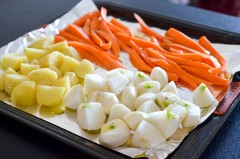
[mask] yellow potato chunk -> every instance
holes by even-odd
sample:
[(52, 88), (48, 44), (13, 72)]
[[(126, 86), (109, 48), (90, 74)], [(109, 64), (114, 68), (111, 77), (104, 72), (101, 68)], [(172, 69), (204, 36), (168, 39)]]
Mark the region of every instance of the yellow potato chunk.
[(55, 51), (45, 56), (40, 59), (39, 60), (40, 66), (46, 68), (52, 66), (60, 67), (63, 61), (64, 55), (61, 53), (57, 51)]
[(61, 41), (63, 42), (59, 42), (48, 46), (47, 49), (50, 51), (57, 51), (61, 52), (67, 49), (68, 47), (68, 45), (66, 41)]
[(64, 56), (63, 63), (61, 67), (60, 68), (60, 69), (63, 75), (64, 74), (67, 72), (73, 72), (75, 67), (78, 65), (79, 65), (80, 62), (73, 58), (68, 56)]
[(87, 74), (92, 74), (94, 72), (94, 68), (93, 65), (89, 60), (83, 59), (80, 63), (80, 64), (75, 67), (74, 71), (78, 77), (83, 78), (85, 78), (83, 77)]
[(53, 107), (52, 108), (52, 113), (56, 114), (60, 114), (64, 113), (65, 109), (65, 105), (61, 103)]
[(27, 56), (23, 55), (13, 54), (9, 54), (7, 55), (3, 55), (2, 58), (2, 66), (4, 70), (5, 68), (5, 70), (9, 68), (9, 67), (15, 70), (16, 71), (18, 71), (20, 68), (21, 63), (26, 63), (27, 61)]
[(28, 106), (34, 104), (36, 101), (36, 85), (34, 81), (25, 81), (23, 82), (14, 88), (11, 96), (11, 100), (18, 106)]
[(61, 52), (68, 56), (72, 57), (77, 60), (80, 61), (82, 60), (82, 58), (80, 54), (78, 53), (76, 49), (71, 46), (68, 47), (68, 48)]
[(24, 81), (28, 80), (26, 76), (21, 75), (17, 74), (7, 74), (5, 77), (5, 90), (10, 96), (12, 92), (15, 87)]
[(71, 88), (70, 77), (69, 76), (65, 76), (53, 82), (52, 86), (63, 87), (65, 87), (65, 93), (67, 93)]
[(40, 64), (38, 60), (36, 59), (32, 61), (28, 64), (39, 65), (40, 67)]
[(0, 78), (0, 90), (4, 90), (5, 88), (5, 76), (8, 74), (18, 74), (16, 71), (11, 68), (8, 68), (5, 72), (1, 72), (4, 70), (1, 71)]
[(62, 77), (62, 74), (60, 70), (55, 66), (51, 66), (48, 68), (56, 72), (59, 79), (60, 78)]
[(61, 103), (61, 101), (63, 97), (65, 91), (65, 87), (61, 87), (49, 86), (38, 85), (37, 88), (37, 100), (38, 104), (40, 104), (46, 106), (52, 107), (56, 106)]
[(25, 54), (30, 62), (36, 59), (38, 60), (39, 59), (47, 55), (49, 52), (50, 51), (42, 49), (30, 48), (25, 48), (24, 50)]
[(43, 49), (47, 49), (48, 46), (54, 43), (54, 37), (52, 35), (42, 38), (39, 39), (29, 46), (31, 48)]
[(21, 62), (21, 66), (20, 70), (23, 75), (26, 75), (33, 70), (39, 69), (39, 65), (28, 64), (22, 63)]
[(74, 72), (66, 72), (64, 76), (69, 76), (70, 78), (71, 87), (72, 87), (80, 83), (80, 80)]
[(34, 81), (38, 84), (43, 85), (50, 85), (58, 78), (57, 73), (48, 68), (43, 68), (35, 70), (31, 71), (28, 75), (28, 78)]

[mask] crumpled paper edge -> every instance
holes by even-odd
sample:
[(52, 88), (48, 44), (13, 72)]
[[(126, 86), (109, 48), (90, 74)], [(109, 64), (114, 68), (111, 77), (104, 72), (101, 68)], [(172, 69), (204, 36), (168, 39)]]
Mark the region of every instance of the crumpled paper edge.
[[(62, 29), (69, 24), (86, 13), (98, 9), (93, 2), (88, 0), (83, 0), (79, 3), (72, 9), (61, 17), (57, 19), (46, 27), (35, 30), (28, 33), (24, 35), (4, 46), (0, 50), (0, 55), (16, 52), (21, 53), (25, 47), (26, 47), (34, 41), (42, 37), (49, 35), (55, 35), (59, 32), (57, 31)], [(183, 140), (189, 133), (193, 128), (184, 128), (182, 129), (178, 129), (176, 133), (169, 139), (164, 143), (155, 148), (148, 150), (141, 149), (130, 147), (121, 147), (114, 149), (117, 151), (132, 157), (144, 152), (150, 158), (165, 158), (178, 147)], [(62, 115), (50, 118), (43, 117), (38, 113), (35, 114), (35, 116), (43, 119), (48, 122), (61, 127), (75, 134), (91, 140), (92, 141), (98, 143), (98, 136), (94, 135), (81, 131), (77, 124), (76, 119), (76, 113), (67, 111)], [(215, 44), (216, 48), (222, 53), (230, 64), (230, 66), (228, 69), (230, 72), (240, 70), (240, 64), (236, 63), (236, 61), (240, 61), (235, 59), (240, 59), (239, 53), (240, 47), (239, 45), (233, 45)], [(201, 118), (201, 123), (205, 121), (211, 114), (215, 109), (218, 103), (216, 102), (205, 111)], [(121, 52), (121, 60), (123, 59), (124, 64), (133, 71), (136, 71), (129, 62), (128, 55)], [(135, 30), (140, 27), (135, 23), (123, 22), (132, 29)], [(155, 29), (163, 35), (165, 31), (160, 29), (154, 28)], [(13, 106), (14, 106), (11, 102), (3, 101)], [(31, 112), (27, 108), (22, 111)], [(185, 92), (186, 90), (179, 89), (180, 92)], [(62, 121), (64, 118), (69, 120)], [(73, 126), (68, 127), (72, 124)]]

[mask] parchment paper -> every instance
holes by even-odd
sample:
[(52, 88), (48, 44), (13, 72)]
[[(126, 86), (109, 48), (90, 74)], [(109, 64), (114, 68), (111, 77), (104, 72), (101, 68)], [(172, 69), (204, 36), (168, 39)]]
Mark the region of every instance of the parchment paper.
[[(45, 28), (38, 29), (30, 32), (19, 38), (0, 48), (0, 57), (4, 54), (15, 53), (23, 53), (23, 49), (29, 45), (34, 41), (42, 37), (49, 35), (54, 35), (58, 33), (58, 31), (62, 29), (67, 25), (86, 13), (97, 9), (93, 2), (90, 0), (83, 0), (78, 4), (71, 10), (60, 18), (56, 20)], [(71, 111), (67, 109), (64, 113), (60, 115), (56, 115), (52, 114), (50, 108), (44, 107), (39, 107), (38, 105), (29, 107), (17, 107), (13, 105), (2, 91), (0, 94), (0, 100), (1, 100), (8, 104), (31, 114), (46, 121), (58, 126), (75, 134), (99, 144), (98, 138), (98, 134), (90, 134), (83, 131), (79, 127), (77, 123), (75, 111)], [(132, 147), (121, 147), (114, 149), (131, 157), (144, 153), (150, 158), (165, 158), (178, 147), (183, 140), (187, 135), (193, 128), (184, 128), (182, 129), (178, 129), (176, 133), (169, 139), (164, 143), (155, 148), (148, 150), (141, 149)], [(233, 73), (240, 69), (240, 46), (236, 45), (214, 44), (215, 48), (221, 52), (223, 56), (227, 59), (228, 63), (228, 71)], [(208, 109), (202, 110), (201, 123), (205, 121), (209, 117), (218, 104), (216, 100)], [(132, 65), (129, 61), (128, 54), (124, 53), (120, 53), (120, 58), (125, 66), (130, 70), (134, 72), (138, 70), (132, 66)], [(186, 100), (191, 101), (191, 93), (189, 90), (182, 88), (178, 88), (179, 93), (181, 98)], [(139, 27), (140, 26), (136, 23), (123, 22), (134, 32), (138, 32)], [(166, 31), (155, 28), (154, 29), (162, 34)], [(102, 69), (97, 69), (97, 71), (100, 70)]]

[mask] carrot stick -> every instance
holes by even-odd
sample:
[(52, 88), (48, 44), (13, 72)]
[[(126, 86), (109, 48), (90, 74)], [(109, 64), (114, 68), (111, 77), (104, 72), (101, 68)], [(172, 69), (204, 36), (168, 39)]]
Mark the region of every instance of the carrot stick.
[(165, 38), (163, 36), (153, 31), (143, 20), (140, 16), (135, 13), (134, 14), (135, 18), (138, 22), (141, 27), (142, 31), (151, 36), (153, 36), (157, 38), (157, 39), (161, 41)]
[(90, 53), (87, 52), (79, 47), (76, 48), (76, 49), (81, 56), (82, 57), (85, 59), (87, 59), (91, 61), (100, 66), (101, 66), (101, 64), (100, 60)]
[(168, 76), (168, 80), (169, 82), (172, 81), (176, 81), (177, 83), (178, 79), (178, 78), (177, 74), (168, 72), (166, 72)]
[(59, 35), (63, 37), (69, 41), (75, 41), (85, 43), (87, 43), (81, 39), (80, 39), (77, 37), (63, 30), (62, 29), (59, 33)]
[(99, 22), (98, 18), (93, 18), (90, 25), (90, 35), (93, 40), (98, 46), (102, 47), (103, 43), (103, 41), (101, 39), (96, 33), (97, 28), (100, 26), (100, 20)]
[(101, 30), (97, 30), (97, 34), (98, 34), (104, 39), (108, 42), (103, 44), (102, 43), (102, 48), (105, 50), (110, 50), (112, 46), (112, 37), (107, 33)]
[(102, 20), (106, 21), (107, 11), (107, 9), (103, 7), (102, 6), (100, 11), (102, 19)]
[(108, 27), (106, 23), (107, 22), (102, 22), (101, 25), (101, 27), (104, 31), (108, 33), (111, 39), (112, 43), (112, 50), (115, 57), (118, 57), (119, 55), (120, 49), (116, 38)]
[(179, 64), (189, 65), (195, 67), (199, 67), (207, 69), (211, 69), (212, 67), (206, 64), (201, 62), (195, 61), (190, 60), (179, 57), (174, 56), (165, 54), (162, 53), (162, 55), (166, 57), (166, 58), (171, 60)]
[(135, 50), (131, 50), (129, 53), (129, 57), (131, 61), (131, 62), (138, 70), (146, 72), (151, 72), (152, 68), (150, 67), (146, 64), (144, 62), (139, 56), (136, 52)]
[(216, 85), (227, 85), (229, 82), (229, 80), (215, 75), (208, 72), (208, 70), (201, 69), (197, 69), (189, 66), (183, 65), (179, 66), (191, 74), (202, 79), (207, 81), (208, 82), (212, 83)]
[(193, 40), (186, 35), (179, 31), (173, 28), (171, 28), (165, 33), (166, 37), (167, 37), (171, 38), (173, 42), (180, 44), (185, 46), (196, 50), (202, 53), (208, 54), (206, 53), (208, 53), (203, 47)]
[(117, 68), (124, 68), (120, 63), (120, 62), (110, 57), (109, 54), (108, 54), (103, 51), (97, 49), (92, 46), (85, 44), (77, 42), (68, 42), (68, 45), (74, 47), (76, 49), (82, 49), (88, 52), (89, 52), (96, 57), (101, 61), (101, 66), (109, 70)]
[(170, 55), (183, 58), (186, 59), (187, 59), (195, 61), (200, 61), (198, 62), (202, 61), (202, 56), (198, 55), (200, 54), (190, 53), (181, 53), (169, 52), (169, 56)]
[(82, 27), (85, 23), (88, 18), (94, 17), (98, 17), (100, 14), (101, 13), (97, 10), (93, 11), (84, 15), (78, 19), (74, 22), (72, 23), (80, 27)]
[(106, 50), (110, 50), (112, 46), (112, 41), (107, 42), (109, 43), (104, 43), (102, 46), (103, 49)]
[(83, 30), (83, 29), (73, 24), (69, 24), (66, 28), (65, 30), (75, 36), (91, 44), (93, 44), (93, 43), (90, 38)]
[(152, 49), (149, 48), (145, 50), (147, 51), (147, 52), (150, 57), (160, 59), (165, 59), (165, 57), (163, 55), (159, 54), (160, 53)]
[(127, 46), (124, 42), (119, 39), (117, 39), (119, 46), (121, 49), (122, 50), (126, 52), (130, 52), (131, 50), (131, 48)]
[(152, 68), (156, 67), (157, 65), (150, 60), (148, 54), (146, 52), (142, 51), (141, 52), (140, 50), (139, 55), (144, 62), (149, 66)]
[(225, 71), (224, 67), (219, 67), (221, 68), (213, 68), (208, 70), (210, 73), (215, 74), (220, 74), (224, 72)]
[(124, 31), (119, 28), (111, 23), (107, 22), (107, 24), (109, 28), (113, 33), (120, 32), (124, 33)]
[(56, 35), (54, 38), (54, 43), (57, 43), (62, 41), (67, 40), (67, 39), (59, 35)]
[(178, 77), (183, 81), (187, 83), (190, 87), (190, 89), (196, 88), (197, 86), (195, 82), (190, 79), (188, 75), (186, 75), (186, 73), (182, 70), (183, 71), (179, 71), (179, 69), (176, 69), (173, 65), (168, 63), (170, 61), (168, 61), (161, 59), (155, 59), (151, 58), (152, 61), (159, 66), (168, 72), (177, 74)]
[(143, 39), (132, 37), (122, 33), (117, 32), (119, 33), (115, 33), (115, 35), (123, 41), (129, 42), (131, 40), (133, 41), (138, 45), (143, 48), (152, 48), (160, 50), (161, 49), (160, 46), (159, 46), (152, 42), (147, 41)]
[(90, 26), (91, 20), (89, 19), (87, 19), (83, 27), (83, 31), (84, 31), (86, 35), (90, 35)]
[(225, 58), (216, 50), (208, 39), (204, 36), (203, 36), (199, 39), (198, 43), (207, 50), (211, 52), (209, 53), (216, 58), (221, 65), (222, 66), (226, 69), (226, 63), (227, 63)]
[(151, 36), (150, 39), (151, 42), (155, 43), (155, 44), (160, 46), (159, 42), (158, 41), (155, 37)]
[(126, 33), (130, 36), (133, 36), (133, 34), (129, 28), (124, 25), (119, 21), (115, 18), (113, 18), (110, 20), (110, 24), (111, 23), (122, 30), (122, 31)]

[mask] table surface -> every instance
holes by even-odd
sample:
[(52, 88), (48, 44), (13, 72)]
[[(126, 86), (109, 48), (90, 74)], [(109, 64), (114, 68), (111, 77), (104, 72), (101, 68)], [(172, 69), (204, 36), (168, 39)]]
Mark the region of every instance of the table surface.
[[(6, 159), (16, 158), (20, 159), (33, 158), (39, 159), (46, 158), (56, 159), (77, 158), (91, 158), (82, 152), (80, 152), (71, 147), (44, 134), (2, 114), (0, 114), (0, 159)], [(0, 46), (2, 46), (22, 35), (45, 24), (58, 17), (66, 12), (79, 2), (78, 0), (70, 0), (66, 1), (62, 0), (55, 1), (43, 0), (40, 1), (36, 0), (29, 1), (25, 0), (17, 1), (19, 0), (0, 0)], [(238, 105), (213, 139), (200, 158), (232, 158), (240, 158), (240, 116), (240, 103)], [(175, 5), (176, 9), (179, 7)]]

